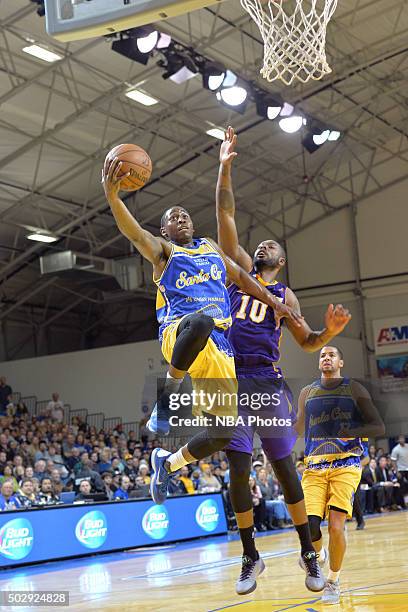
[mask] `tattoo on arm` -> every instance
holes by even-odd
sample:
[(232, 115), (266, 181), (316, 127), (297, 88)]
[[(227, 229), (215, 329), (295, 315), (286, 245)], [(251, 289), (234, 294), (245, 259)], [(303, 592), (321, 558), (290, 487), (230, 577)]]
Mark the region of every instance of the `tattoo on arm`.
[(219, 194), (219, 206), (221, 210), (228, 212), (234, 211), (235, 208), (234, 199), (232, 192), (228, 190), (224, 189), (221, 188)]

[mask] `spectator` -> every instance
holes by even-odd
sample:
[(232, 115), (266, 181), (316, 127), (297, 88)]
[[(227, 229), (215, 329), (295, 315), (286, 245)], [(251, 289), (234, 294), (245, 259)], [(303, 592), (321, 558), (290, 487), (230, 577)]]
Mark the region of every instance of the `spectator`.
[(8, 481), (12, 482), (13, 486), (13, 490), (15, 493), (18, 489), (18, 483), (16, 479), (13, 474), (13, 469), (11, 465), (8, 464), (4, 467), (3, 474), (0, 478), (0, 486), (4, 481)]
[(111, 469), (111, 451), (110, 449), (106, 447), (101, 452), (99, 457), (99, 461), (95, 469), (100, 473), (108, 471)]
[(0, 496), (0, 511), (13, 510), (22, 507), (17, 497), (14, 493), (13, 487), (13, 483), (9, 480), (5, 480), (1, 485)]
[(119, 499), (121, 500), (125, 500), (129, 499), (129, 490), (131, 487), (131, 482), (128, 476), (124, 475), (120, 477), (119, 485), (120, 484), (119, 488), (113, 493), (113, 499), (115, 500)]
[(387, 468), (387, 460), (385, 456), (381, 456), (378, 461), (378, 465), (376, 469), (376, 474), (377, 482), (380, 486), (384, 488), (385, 502), (383, 508), (385, 507), (386, 510), (390, 510), (393, 503), (393, 492), (394, 486), (392, 481), (391, 476)]
[(145, 484), (143, 479), (141, 476), (137, 476), (135, 480), (135, 484), (133, 489), (131, 493), (131, 497), (135, 497), (139, 498), (144, 497), (149, 497), (150, 493), (149, 489), (149, 485)]
[(376, 449), (374, 444), (370, 445), (368, 451), (369, 459), (375, 459), (376, 461)]
[(98, 491), (104, 491), (104, 486), (100, 474), (94, 470), (91, 469), (89, 456), (87, 452), (83, 452), (80, 457), (80, 463), (76, 465), (75, 472), (75, 484), (77, 485), (84, 479), (90, 480), (92, 487)]
[(32, 466), (28, 466), (25, 468), (25, 472), (24, 477), (27, 478), (33, 478), (34, 476), (34, 470)]
[(305, 470), (305, 466), (306, 467), (303, 461), (297, 461), (296, 464), (296, 471), (298, 475), (300, 481), (302, 480), (303, 474)]
[(405, 503), (404, 498), (408, 493), (408, 446), (406, 443), (404, 435), (400, 435), (398, 439), (398, 443), (392, 450), (391, 455), (391, 459), (393, 463), (393, 467), (400, 476), (399, 477), (401, 481), (401, 487), (402, 505), (405, 509)]
[(79, 485), (79, 489), (78, 493), (75, 497), (75, 502), (78, 501), (89, 501), (89, 497), (92, 491), (91, 482), (88, 480), (82, 480)]
[(254, 514), (254, 524), (257, 531), (266, 531), (266, 527), (264, 523), (266, 518), (265, 507), (265, 503), (263, 499), (261, 491), (254, 477), (250, 475), (249, 481), (249, 485), (252, 499)]
[(200, 479), (198, 487), (198, 492), (203, 493), (208, 493), (217, 492), (221, 490), (221, 484), (213, 474), (211, 465), (207, 463), (202, 463), (201, 466), (202, 473)]
[(14, 476), (17, 481), (17, 482), (19, 486), (22, 480), (25, 476), (25, 469), (23, 465), (17, 465), (13, 470)]
[(39, 503), (43, 505), (53, 505), (61, 503), (60, 497), (54, 493), (52, 482), (51, 478), (45, 477), (42, 481), (40, 487), (39, 499)]
[(52, 395), (52, 400), (48, 403), (47, 407), (47, 411), (52, 420), (59, 423), (62, 423), (64, 419), (64, 404), (60, 399), (58, 393), (54, 392)]
[(39, 460), (34, 463), (34, 470), (33, 477), (37, 478), (40, 482), (44, 476), (48, 475), (46, 471), (46, 462), (42, 459)]
[(65, 458), (71, 456), (72, 450), (74, 447), (75, 442), (75, 438), (74, 433), (70, 432), (65, 439), (62, 444), (62, 452)]
[(192, 480), (189, 476), (189, 470), (187, 466), (183, 466), (180, 471), (180, 474), (179, 479), (182, 486), (182, 493), (185, 494), (195, 494), (196, 492), (193, 481)]
[(9, 396), (13, 393), (11, 386), (7, 384), (6, 378), (1, 376), (0, 381), (0, 414), (6, 413), (5, 412), (5, 411), (8, 401)]
[(272, 529), (276, 526), (281, 529), (285, 527), (290, 521), (291, 519), (282, 495), (280, 495), (280, 488), (278, 483), (273, 481), (271, 477), (268, 478), (267, 472), (265, 468), (260, 468), (258, 474), (258, 479), (257, 483), (260, 489), (262, 496), (265, 501), (265, 505), (267, 520), (267, 526)]
[(39, 503), (39, 498), (35, 495), (34, 483), (32, 479), (24, 478), (22, 482), (17, 496), (20, 506), (25, 508), (29, 508)]
[(28, 409), (25, 403), (21, 401), (17, 403), (17, 404), (15, 416), (20, 418), (26, 416), (28, 416)]
[(43, 460), (47, 460), (49, 457), (48, 449), (47, 444), (47, 440), (41, 440), (39, 443), (39, 450), (35, 452), (34, 457), (34, 461), (36, 462), (42, 459)]
[[(195, 491), (197, 491), (199, 486), (201, 471), (197, 468), (193, 469), (193, 470), (191, 474), (191, 478)], [(224, 482), (227, 483), (226, 479), (226, 475), (224, 477)], [(229, 473), (229, 470), (228, 470), (226, 474), (230, 474)]]
[(80, 449), (78, 448), (73, 447), (71, 451), (68, 452), (68, 455), (65, 460), (65, 464), (67, 468), (69, 471), (76, 470), (76, 466), (80, 464)]
[(104, 487), (103, 492), (105, 492), (106, 496), (109, 501), (112, 499), (113, 495), (112, 485), (113, 481), (113, 477), (111, 472), (110, 471), (106, 471), (101, 474)]
[(139, 476), (144, 479), (143, 480), (144, 484), (149, 485), (150, 483), (149, 466), (145, 463), (141, 463), (139, 467), (138, 476)]

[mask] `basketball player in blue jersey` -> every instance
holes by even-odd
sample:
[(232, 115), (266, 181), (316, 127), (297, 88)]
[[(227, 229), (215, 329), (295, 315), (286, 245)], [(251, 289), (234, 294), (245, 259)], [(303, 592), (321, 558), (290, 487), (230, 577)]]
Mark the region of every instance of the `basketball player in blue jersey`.
[[(223, 332), (231, 323), (229, 296), (226, 287), (227, 276), (243, 290), (275, 309), (276, 317), (291, 317), (295, 325), (300, 323), (301, 317), (274, 296), (254, 278), (223, 254), (214, 242), (205, 238), (193, 239), (194, 228), (190, 217), (186, 210), (180, 207), (170, 208), (162, 217), (161, 229), (162, 237), (156, 237), (140, 226), (119, 197), (120, 182), (129, 175), (120, 176), (121, 162), (117, 159), (113, 159), (102, 179), (106, 196), (119, 229), (153, 266), (153, 277), (158, 287), (157, 306), (162, 351), (170, 366), (165, 386), (150, 420), (150, 429), (158, 433), (166, 434), (169, 430), (169, 399), (179, 388), (187, 371), (191, 375), (194, 387), (196, 382), (199, 390), (207, 379), (212, 392), (219, 392), (221, 397), (236, 396), (236, 382), (234, 362), (231, 345)], [(206, 457), (223, 448), (232, 435), (226, 427), (221, 432), (215, 427), (200, 432), (186, 445), (174, 454), (158, 448), (152, 452), (152, 464), (154, 471), (151, 484), (152, 497), (156, 503), (162, 503), (167, 495), (167, 486), (171, 473), (190, 463)], [(195, 407), (197, 416), (203, 410), (212, 417), (217, 416), (237, 416), (236, 400), (218, 405)]]
[(361, 478), (361, 463), (367, 444), (366, 436), (375, 437), (383, 435), (385, 431), (384, 425), (375, 407), (367, 390), (359, 383), (341, 375), (341, 369), (344, 365), (342, 352), (336, 347), (327, 345), (321, 350), (319, 362), (320, 378), (302, 390), (299, 397), (296, 428), (299, 434), (305, 436), (305, 469), (302, 480), (309, 523), (314, 547), (319, 557), (319, 562), (322, 566), (327, 559), (327, 551), (323, 548), (320, 527), (321, 522), (327, 515), (329, 523), (329, 571), (328, 578), (321, 601), (328, 604), (337, 604), (340, 600), (339, 576), (346, 549), (345, 526), (346, 518), (352, 516), (353, 500)]
[[(295, 418), (290, 392), (277, 365), (280, 355), (281, 326), (273, 311), (232, 283), (229, 289), (231, 304), (232, 326), (228, 329), (227, 336), (234, 350), (236, 371), (240, 392), (251, 393), (276, 391), (280, 398), (279, 405), (266, 407), (266, 413), (283, 420)], [(275, 298), (288, 305), (300, 314), (299, 303), (294, 293), (275, 278), (286, 263), (286, 256), (283, 249), (276, 241), (266, 240), (257, 247), (253, 258), (240, 246), (235, 221), (235, 206), (231, 176), (231, 163), (236, 156), (235, 147), (237, 138), (230, 126), (220, 149), (220, 167), (216, 193), (216, 205), (218, 228), (218, 242), (225, 253), (252, 275), (258, 279)], [(281, 485), (287, 506), (301, 543), (300, 563), (306, 573), (306, 585), (309, 590), (318, 591), (323, 589), (324, 581), (311, 540), (303, 493), (291, 455), (297, 436), (293, 427), (271, 427), (258, 430), (264, 451)], [(251, 465), (255, 427), (238, 425), (230, 442), (226, 447), (230, 468), (230, 496), (243, 546), (242, 570), (236, 585), (237, 594), (249, 593), (256, 588), (256, 579), (265, 566), (256, 549), (254, 537), (254, 523), (252, 501), (248, 483)], [(330, 305), (325, 316), (325, 328), (321, 331), (313, 331), (302, 318), (299, 325), (293, 325), (288, 321), (288, 329), (302, 349), (309, 352), (317, 351), (331, 339), (342, 331), (351, 318), (349, 312), (340, 305), (334, 307)], [(248, 419), (252, 409), (240, 406), (240, 414)]]

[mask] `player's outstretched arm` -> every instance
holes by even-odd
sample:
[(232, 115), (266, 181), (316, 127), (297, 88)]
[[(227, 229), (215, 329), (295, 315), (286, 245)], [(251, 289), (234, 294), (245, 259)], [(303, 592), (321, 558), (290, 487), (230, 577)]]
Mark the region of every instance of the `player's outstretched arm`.
[(142, 255), (156, 267), (160, 267), (160, 264), (166, 261), (170, 252), (170, 246), (161, 238), (153, 236), (149, 231), (143, 229), (127, 208), (123, 201), (120, 199), (119, 194), (121, 181), (129, 175), (126, 174), (119, 177), (121, 166), (121, 162), (115, 157), (108, 167), (107, 174), (102, 173), (102, 182), (107, 200), (111, 209), (119, 230), (124, 235), (131, 241)]
[(283, 303), (274, 296), (252, 276), (231, 259), (221, 252), (221, 254), (226, 262), (227, 272), (229, 279), (245, 292), (271, 307), (274, 310), (276, 319), (285, 318), (290, 321), (293, 327), (301, 325), (302, 316), (289, 306)]
[[(340, 304), (336, 305), (330, 304), (327, 309), (325, 316), (325, 327), (319, 331), (312, 330), (306, 321), (302, 317), (300, 325), (293, 325), (290, 319), (287, 320), (287, 326), (295, 340), (300, 345), (302, 349), (308, 352), (314, 352), (319, 350), (330, 342), (336, 336), (341, 333), (351, 319), (351, 315), (348, 310)], [(299, 314), (301, 313), (299, 302), (293, 292), (288, 288), (286, 292), (286, 304), (290, 306)]]
[(234, 261), (247, 271), (250, 271), (252, 267), (252, 260), (248, 253), (239, 245), (238, 235), (235, 220), (235, 201), (232, 187), (231, 168), (233, 160), (237, 155), (235, 148), (237, 138), (232, 127), (228, 127), (225, 133), (223, 142), (220, 149), (220, 165), (216, 189), (216, 212), (217, 220), (218, 242), (224, 252)]

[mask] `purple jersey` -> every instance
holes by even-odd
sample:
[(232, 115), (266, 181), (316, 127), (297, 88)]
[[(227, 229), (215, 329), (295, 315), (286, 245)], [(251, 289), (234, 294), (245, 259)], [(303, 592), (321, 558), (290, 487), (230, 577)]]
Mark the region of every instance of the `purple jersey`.
[[(274, 373), (280, 378), (281, 372), (276, 365), (280, 358), (279, 346), (282, 332), (279, 324), (277, 328), (273, 309), (265, 304), (243, 292), (234, 284), (228, 287), (231, 306), (232, 325), (227, 332), (227, 336), (233, 348), (237, 370), (252, 368), (267, 368), (272, 366)], [(285, 304), (286, 285), (277, 281), (268, 284), (254, 272), (250, 273), (277, 298)]]

